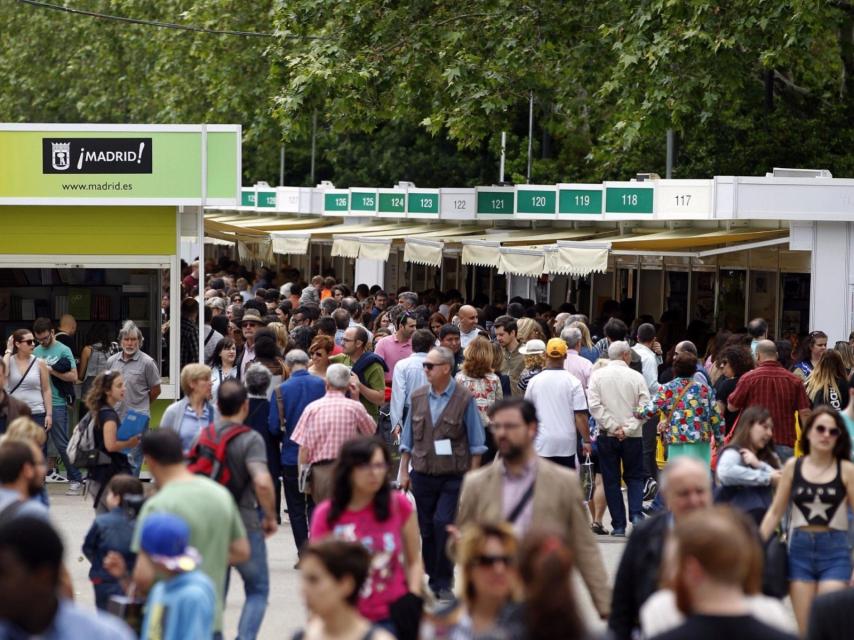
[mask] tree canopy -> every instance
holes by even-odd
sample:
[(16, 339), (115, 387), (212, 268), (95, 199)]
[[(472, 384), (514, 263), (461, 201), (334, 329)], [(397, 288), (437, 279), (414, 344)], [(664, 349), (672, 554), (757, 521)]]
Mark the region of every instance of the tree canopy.
[(637, 170), (664, 173), (665, 131), (673, 129), (679, 142), (674, 177), (707, 177), (717, 174), (762, 174), (774, 166), (828, 167), (837, 176), (854, 176), (854, 157), (848, 151), (854, 141), (854, 4), (839, 0), (743, 0), (737, 3), (707, 0), (582, 1), (440, 0), (170, 0), (76, 0), (68, 6), (112, 15), (261, 34), (241, 36), (172, 30), (52, 11), (17, 2), (0, 5), (5, 46), (0, 51), (0, 119), (8, 121), (111, 122), (236, 122), (244, 126), (244, 180), (277, 182), (280, 144), (286, 147), (286, 184), (308, 184), (313, 114), (317, 114), (317, 179), (330, 179), (341, 185), (387, 185), (404, 178), (422, 186), (486, 184), (497, 180), (500, 131), (508, 132), (507, 178), (525, 181), (529, 98), (534, 99), (533, 182), (584, 181), (631, 177)]

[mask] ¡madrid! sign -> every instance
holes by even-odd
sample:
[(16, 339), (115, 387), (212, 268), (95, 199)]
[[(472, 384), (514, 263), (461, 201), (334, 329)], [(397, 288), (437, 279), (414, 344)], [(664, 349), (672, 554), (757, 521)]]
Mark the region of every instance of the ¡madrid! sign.
[(237, 125), (74, 125), (52, 124), (0, 124), (0, 204), (33, 205), (189, 205), (233, 206), (239, 204), (241, 180), (241, 127)]
[(152, 174), (152, 138), (70, 138), (66, 139), (42, 138), (42, 157), (43, 173), (116, 174)]

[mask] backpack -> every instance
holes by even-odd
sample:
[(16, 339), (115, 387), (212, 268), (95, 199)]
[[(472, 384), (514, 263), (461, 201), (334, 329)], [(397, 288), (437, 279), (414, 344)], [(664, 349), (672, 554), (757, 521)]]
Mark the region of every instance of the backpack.
[(75, 427), (67, 445), (66, 452), (73, 465), (79, 468), (89, 468), (111, 464), (112, 460), (108, 454), (97, 448), (95, 438), (95, 429), (97, 422), (93, 417), (91, 412), (87, 412)]
[(188, 470), (196, 474), (205, 476), (226, 487), (238, 502), (245, 487), (236, 486), (234, 477), (228, 465), (227, 456), (227, 450), (229, 443), (239, 436), (252, 430), (248, 426), (242, 425), (233, 425), (221, 433), (218, 433), (214, 424), (210, 424), (200, 432), (198, 439), (191, 448), (187, 456), (188, 462)]

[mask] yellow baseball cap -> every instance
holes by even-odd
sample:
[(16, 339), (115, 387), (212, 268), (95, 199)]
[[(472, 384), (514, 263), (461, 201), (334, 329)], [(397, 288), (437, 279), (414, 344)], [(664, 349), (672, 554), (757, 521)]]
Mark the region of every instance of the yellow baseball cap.
[(553, 338), (548, 341), (546, 348), (546, 354), (550, 357), (564, 357), (567, 353), (567, 346), (564, 340), (559, 338)]

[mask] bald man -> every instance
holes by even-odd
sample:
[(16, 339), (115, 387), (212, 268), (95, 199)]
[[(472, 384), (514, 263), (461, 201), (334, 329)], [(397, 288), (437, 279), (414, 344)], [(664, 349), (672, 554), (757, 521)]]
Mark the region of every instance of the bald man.
[(712, 385), (710, 377), (702, 364), (702, 360), (699, 355), (696, 347), (693, 342), (687, 340), (677, 343), (675, 350), (676, 355), (685, 352), (691, 353), (698, 358), (696, 368), (696, 372), (693, 378), (697, 382), (701, 382), (711, 387)]
[(668, 509), (637, 524), (627, 543), (616, 575), (609, 627), (616, 640), (630, 640), (634, 630), (639, 630), (639, 613), (642, 605), (659, 587), (659, 579), (665, 539), (673, 525), (690, 513), (711, 506), (712, 498), (710, 475), (708, 466), (693, 458), (679, 457), (668, 463), (661, 475), (659, 495), (663, 497)]
[(59, 320), (59, 328), (55, 335), (56, 340), (68, 347), (76, 357), (78, 354), (75, 343), (75, 336), (77, 329), (77, 320), (70, 314), (63, 314)]
[(470, 305), (464, 305), (458, 311), (457, 316), (459, 323), (461, 347), (464, 350), (469, 343), (478, 336), (482, 329), (478, 325), (478, 314), (476, 309)]
[(754, 369), (742, 375), (733, 391), (727, 398), (728, 410), (732, 412), (739, 411), (754, 405), (764, 406), (771, 415), (773, 422), (773, 438), (777, 454), (784, 462), (794, 455), (796, 435), (794, 415), (797, 411), (801, 426), (807, 424), (811, 405), (803, 384), (799, 378), (784, 368), (779, 362), (775, 343), (769, 340), (760, 340), (756, 348), (757, 365)]

